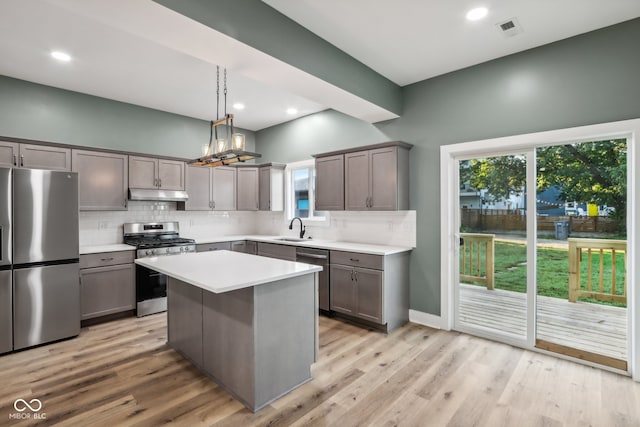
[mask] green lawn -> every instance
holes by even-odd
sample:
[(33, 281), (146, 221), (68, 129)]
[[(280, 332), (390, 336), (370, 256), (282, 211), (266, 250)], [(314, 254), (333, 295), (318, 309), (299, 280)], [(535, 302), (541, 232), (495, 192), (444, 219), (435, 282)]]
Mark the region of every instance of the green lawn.
[[(568, 300), (568, 250), (539, 247), (537, 254), (537, 265), (538, 295), (554, 297)], [(526, 248), (524, 244), (495, 241), (495, 288), (518, 292), (526, 293)], [(616, 294), (623, 295), (624, 261), (624, 254), (616, 254)], [(611, 290), (611, 252), (605, 252), (603, 257), (604, 271), (604, 286), (606, 293)], [(592, 259), (592, 282), (595, 291), (599, 285), (599, 254), (594, 253)], [(587, 265), (585, 253), (581, 267), (581, 280), (582, 288), (586, 290)], [(580, 300), (611, 305), (625, 306), (624, 304), (603, 302), (585, 298)]]

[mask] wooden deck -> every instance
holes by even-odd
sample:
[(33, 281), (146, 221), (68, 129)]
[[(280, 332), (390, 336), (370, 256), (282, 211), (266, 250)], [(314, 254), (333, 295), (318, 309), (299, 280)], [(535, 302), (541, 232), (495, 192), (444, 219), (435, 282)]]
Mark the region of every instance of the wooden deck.
[[(627, 312), (626, 308), (608, 306), (583, 302), (571, 303), (566, 300), (538, 295), (537, 338), (546, 341), (622, 360), (627, 360)], [(526, 294), (496, 289), (489, 290), (479, 286), (460, 284), (460, 319), (463, 324), (474, 326), (482, 326), (522, 337), (526, 335)]]

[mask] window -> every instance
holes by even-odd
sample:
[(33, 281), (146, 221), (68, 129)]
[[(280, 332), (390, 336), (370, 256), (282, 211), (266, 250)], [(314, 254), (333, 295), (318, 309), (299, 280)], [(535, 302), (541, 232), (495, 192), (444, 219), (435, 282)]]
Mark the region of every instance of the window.
[(287, 216), (289, 220), (294, 217), (316, 221), (324, 221), (326, 217), (326, 212), (315, 212), (315, 199), (314, 195), (315, 189), (315, 165), (313, 160), (300, 162), (292, 163), (287, 165)]

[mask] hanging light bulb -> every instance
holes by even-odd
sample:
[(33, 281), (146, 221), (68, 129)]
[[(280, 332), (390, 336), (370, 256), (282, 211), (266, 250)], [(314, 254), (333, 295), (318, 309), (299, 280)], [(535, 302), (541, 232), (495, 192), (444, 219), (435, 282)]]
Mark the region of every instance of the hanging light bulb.
[(227, 143), (226, 139), (222, 138), (217, 138), (215, 144), (215, 153), (218, 154), (227, 151)]
[(240, 133), (234, 133), (232, 136), (232, 149), (238, 151), (245, 151), (245, 135)]

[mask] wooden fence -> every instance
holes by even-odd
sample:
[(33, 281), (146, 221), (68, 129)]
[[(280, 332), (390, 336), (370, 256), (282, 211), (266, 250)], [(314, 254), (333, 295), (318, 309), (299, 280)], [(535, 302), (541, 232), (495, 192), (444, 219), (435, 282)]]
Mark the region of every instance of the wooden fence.
[[(627, 261), (626, 240), (583, 239), (569, 238), (569, 302), (576, 302), (579, 297), (587, 297), (599, 300), (626, 303), (627, 295), (627, 278), (626, 269)], [(618, 277), (617, 266), (617, 254), (623, 254), (623, 278)], [(597, 271), (594, 275), (594, 257), (597, 262)], [(605, 265), (605, 258), (609, 258), (608, 265)], [(586, 268), (581, 265), (586, 261)], [(619, 293), (619, 287), (623, 287)]]
[[(468, 229), (479, 230), (487, 230), (496, 231), (500, 230), (509, 231), (526, 230), (526, 215), (523, 210), (464, 209), (461, 209), (461, 226)], [(570, 225), (570, 230), (576, 232), (590, 232), (594, 233), (603, 232), (616, 232), (620, 222), (609, 217), (569, 216), (537, 216), (537, 229), (540, 231), (555, 231), (555, 223), (559, 221), (569, 221)]]
[(495, 235), (491, 234), (463, 233), (459, 233), (464, 242), (460, 249), (460, 277), (461, 281), (484, 283), (489, 290), (494, 289), (494, 243)]

